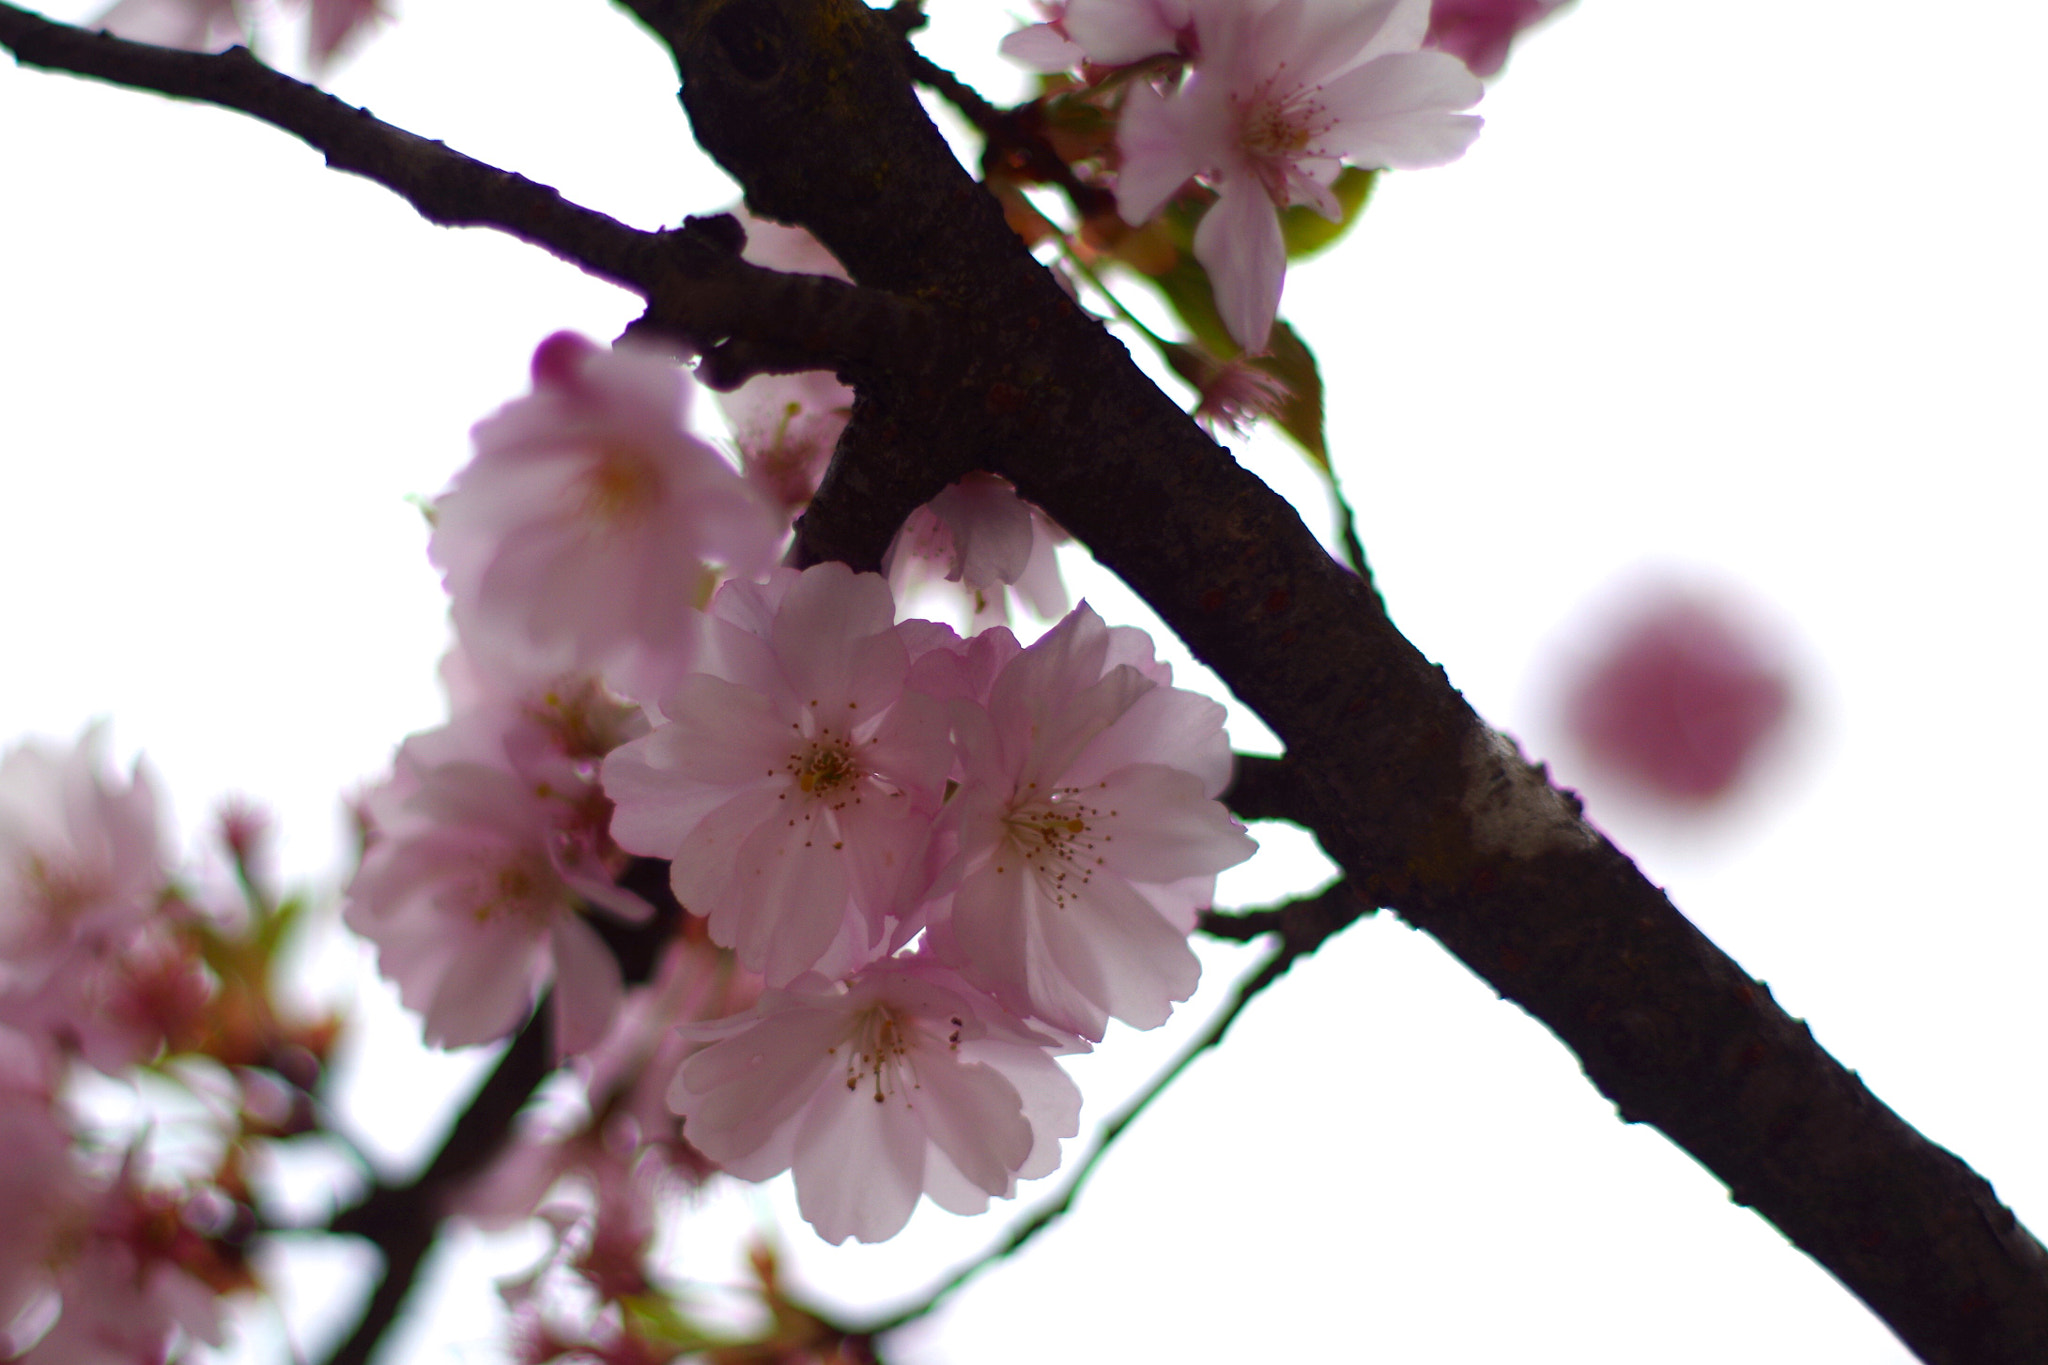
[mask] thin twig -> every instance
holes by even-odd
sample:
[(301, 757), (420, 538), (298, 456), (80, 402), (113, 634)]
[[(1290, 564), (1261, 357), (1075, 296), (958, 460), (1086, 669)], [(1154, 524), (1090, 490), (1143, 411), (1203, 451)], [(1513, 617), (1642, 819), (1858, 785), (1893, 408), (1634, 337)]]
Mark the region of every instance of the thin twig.
[[(518, 1114), (554, 1066), (550, 1001), (544, 997), (457, 1119), (424, 1172), (403, 1185), (378, 1184), (328, 1223), (327, 1232), (362, 1235), (380, 1250), (384, 1269), (353, 1330), (328, 1357), (327, 1365), (366, 1365), (402, 1308), (439, 1233), (450, 1197), (505, 1150)], [(645, 858), (631, 862), (617, 880), (655, 906), (655, 914), (641, 924), (628, 925), (597, 914), (587, 920), (620, 962), (622, 980), (631, 986), (649, 981), (658, 968), (661, 950), (673, 938), (682, 913), (669, 890), (667, 863)]]
[(1348, 879), (1339, 879), (1313, 895), (1292, 899), (1273, 907), (1235, 912), (1204, 911), (1198, 922), (1198, 932), (1224, 940), (1244, 943), (1268, 933), (1280, 933), (1283, 943), (1297, 956), (1316, 950), (1322, 943), (1361, 918), (1376, 913), (1377, 907), (1370, 899), (1362, 898)]
[(985, 140), (984, 175), (994, 168), (1013, 176), (1018, 175), (1059, 187), (1083, 220), (1116, 213), (1116, 198), (1111, 190), (1083, 181), (1039, 129), (1039, 107), (1036, 100), (1009, 110), (996, 105), (949, 71), (909, 47), (908, 58), (912, 78), (947, 101), (981, 133)]
[(511, 235), (649, 301), (645, 325), (713, 353), (712, 379), (729, 387), (755, 372), (888, 365), (938, 349), (932, 309), (836, 279), (771, 271), (743, 262), (719, 218), (693, 220), (676, 230), (647, 233), (570, 201), (553, 188), (485, 163), (377, 118), (360, 108), (265, 65), (244, 48), (203, 54), (134, 42), (56, 22), (0, 0), (0, 43), (22, 63), (239, 111), (290, 133), (323, 154), (329, 167), (364, 177), (400, 196), (427, 220), (443, 227), (488, 227)]

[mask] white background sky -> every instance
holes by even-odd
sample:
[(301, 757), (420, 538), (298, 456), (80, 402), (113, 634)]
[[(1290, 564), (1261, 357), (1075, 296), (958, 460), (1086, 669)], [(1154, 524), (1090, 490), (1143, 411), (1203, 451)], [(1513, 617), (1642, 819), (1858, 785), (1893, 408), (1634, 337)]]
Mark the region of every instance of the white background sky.
[[(1591, 811), (1694, 918), (1908, 1119), (1973, 1163), (2036, 1229), (2048, 1225), (2048, 1011), (2043, 989), (2042, 533), (2047, 215), (2038, 88), (2048, 13), (2030, 0), (1730, 0), (1712, 7), (1588, 0), (1525, 45), (1483, 104), (1488, 129), (1457, 167), (1391, 178), (1352, 241), (1292, 277), (1285, 309), (1324, 360), (1334, 448), (1395, 618), (1487, 715), (1544, 755), (1559, 747), (1543, 681), (1583, 624), (1646, 573), (1711, 584), (1753, 603), (1799, 660), (1803, 727), (1747, 802), (1685, 826), (1591, 787)], [(393, 197), (244, 118), (0, 67), (0, 247), (8, 264), (0, 353), (0, 733), (70, 737), (96, 716), (163, 773), (188, 840), (219, 793), (252, 793), (280, 813), (287, 872), (333, 885), (344, 866), (336, 793), (376, 774), (403, 733), (438, 721), (442, 606), (410, 494), (432, 495), (465, 457), (468, 425), (521, 390), (532, 345), (560, 326), (609, 337), (636, 312), (631, 299), (515, 242), (430, 228)], [(1897, 1362), (1907, 1357), (1858, 1305), (1656, 1133), (1621, 1126), (1560, 1045), (1391, 916), (1359, 926), (1299, 968), (1122, 1143), (1073, 1217), (894, 1352), (907, 1362), (1225, 1360)], [(690, 144), (666, 56), (596, 0), (407, 0), (404, 20), (333, 76), (341, 96), (644, 227), (721, 207), (733, 191)], [(848, 1305), (894, 1301), (999, 1234), (1007, 1211), (968, 1221), (926, 1207), (894, 1244), (832, 1250), (791, 1220), (787, 1253), (805, 1283)], [(466, 1064), (400, 1069), (388, 1019), (349, 1088), (403, 1152)], [(505, 1251), (460, 1265), (396, 1360), (496, 1359), (480, 1317)], [(1214, 948), (1210, 983), (1167, 1035), (1116, 1035), (1081, 1073), (1097, 1118), (1150, 1070), (1251, 959)], [(933, 0), (932, 52), (1000, 92), (1019, 81), (985, 56), (1005, 13), (993, 0)], [(1314, 882), (1314, 859), (1276, 853), (1231, 876), (1226, 896), (1250, 904)], [(705, 1265), (753, 1213), (733, 1196), (678, 1231), (678, 1256)], [(1262, 437), (1245, 456), (1324, 517), (1293, 456)], [(1123, 596), (1075, 576), (1110, 619), (1137, 619)]]

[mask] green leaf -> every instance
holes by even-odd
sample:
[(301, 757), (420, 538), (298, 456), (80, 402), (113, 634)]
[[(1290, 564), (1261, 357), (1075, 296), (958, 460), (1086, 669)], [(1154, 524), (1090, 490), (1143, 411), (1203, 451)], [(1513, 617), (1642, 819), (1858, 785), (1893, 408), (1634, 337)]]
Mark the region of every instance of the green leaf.
[(1345, 167), (1330, 188), (1341, 208), (1341, 217), (1334, 223), (1307, 205), (1296, 205), (1281, 211), (1281, 225), (1288, 260), (1298, 260), (1325, 250), (1345, 234), (1360, 215), (1369, 200), (1380, 172), (1354, 167)]
[(1211, 354), (1224, 358), (1236, 357), (1241, 349), (1230, 336), (1217, 308), (1207, 270), (1190, 254), (1183, 253), (1172, 267), (1163, 274), (1145, 277), (1159, 292), (1194, 339)]
[(1325, 436), (1324, 387), (1314, 355), (1287, 321), (1279, 320), (1270, 337), (1271, 351), (1252, 362), (1287, 385), (1289, 397), (1273, 412), (1273, 420), (1296, 443), (1327, 478), (1334, 478)]

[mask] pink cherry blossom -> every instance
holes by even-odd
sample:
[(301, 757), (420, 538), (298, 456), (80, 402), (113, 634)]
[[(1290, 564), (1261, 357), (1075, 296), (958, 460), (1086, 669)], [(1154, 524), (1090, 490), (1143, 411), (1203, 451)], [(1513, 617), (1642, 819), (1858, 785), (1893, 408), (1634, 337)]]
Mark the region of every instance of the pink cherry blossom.
[[(730, 1017), (752, 1006), (761, 994), (760, 978), (739, 968), (730, 953), (712, 946), (702, 935), (700, 920), (686, 920), (684, 930), (668, 944), (653, 983), (629, 990), (604, 1039), (575, 1062), (584, 1089), (572, 1114), (546, 1114), (526, 1124), (508, 1150), (458, 1196), (452, 1210), (489, 1227), (502, 1227), (540, 1212), (548, 1195), (564, 1178), (581, 1181), (603, 1205), (608, 1189), (648, 1161), (677, 1185), (697, 1187), (715, 1168), (681, 1137), (679, 1120), (665, 1102), (670, 1079), (694, 1047), (677, 1026)], [(643, 1170), (622, 1183), (637, 1187), (651, 1172)]]
[(685, 908), (708, 919), (712, 940), (736, 951), (742, 964), (778, 986), (815, 967), (834, 974), (850, 970), (907, 936), (929, 834), (952, 760), (943, 705), (903, 689), (911, 658), (885, 581), (830, 562), (802, 572), (780, 571), (765, 585), (729, 582), (713, 603), (701, 656), (703, 670), (682, 678), (659, 703), (665, 722), (605, 760), (602, 782), (616, 805), (612, 834), (626, 850), (672, 859), (672, 888)]
[(225, 1341), (220, 1289), (200, 1277), (222, 1269), (216, 1250), (186, 1223), (178, 1199), (136, 1184), (131, 1161), (60, 1241), (51, 1260), (51, 1284), (62, 1305), (55, 1321), (31, 1346), (6, 1358), (21, 1365), (153, 1365), (168, 1358), (177, 1337), (218, 1347)]
[(1048, 20), (1009, 35), (1000, 46), (1004, 56), (1034, 70), (1050, 72), (1080, 67), (1084, 62), (1100, 66), (1119, 66), (1160, 54), (1193, 55), (1196, 39), (1189, 0), (1064, 0), (1044, 7)]
[(1604, 654), (1574, 684), (1567, 705), (1570, 731), (1593, 763), (1664, 798), (1696, 805), (1708, 804), (1734, 791), (1787, 719), (1794, 698), (1790, 670), (1757, 626), (1729, 606), (1693, 592), (1668, 591), (1640, 605), (1617, 629)]
[[(855, 394), (828, 371), (805, 371), (796, 373), (759, 375), (716, 398), (732, 429), (746, 478), (787, 514), (800, 511), (814, 493), (850, 415)], [(746, 232), (745, 260), (780, 271), (848, 279), (842, 265), (805, 229), (758, 218), (740, 209), (734, 211)]]
[(1057, 546), (1067, 536), (1041, 512), (1018, 496), (1008, 482), (992, 474), (972, 473), (953, 484), (906, 520), (884, 560), (884, 570), (899, 598), (908, 598), (923, 585), (941, 582), (956, 584), (965, 595), (974, 627), (1009, 621), (1012, 592), (1042, 618), (1063, 615), (1070, 602), (1057, 563)]
[(114, 35), (134, 41), (197, 50), (215, 50), (246, 40), (246, 24), (234, 0), (121, 0), (98, 18), (95, 25)]
[(1277, 209), (1306, 203), (1334, 221), (1342, 212), (1329, 187), (1342, 164), (1401, 169), (1440, 165), (1461, 155), (1478, 131), (1480, 119), (1453, 112), (1476, 102), (1483, 89), (1461, 63), (1445, 53), (1418, 51), (1427, 29), (1429, 0), (1373, 0), (1342, 6), (1299, 0), (1194, 0), (1193, 13), (1201, 54), (1187, 78), (1169, 95), (1141, 82), (1132, 88), (1120, 124), (1119, 210), (1133, 226), (1148, 221), (1191, 176), (1203, 175), (1219, 194), (1195, 231), (1194, 253), (1209, 272), (1223, 320), (1240, 346), (1263, 352), (1278, 308), (1286, 262)]
[(379, 0), (310, 0), (308, 43), (316, 67), (331, 62), (350, 41), (377, 21), (388, 17)]
[(1531, 27), (1559, 8), (1565, 0), (1432, 0), (1427, 45), (1462, 59), (1476, 76), (1494, 76), (1504, 65), (1512, 43), (1524, 29)]
[(1087, 53), (1071, 38), (1065, 20), (1071, 0), (1040, 0), (1037, 9), (1047, 16), (1045, 20), (1010, 33), (999, 43), (999, 51), (1006, 58), (1032, 71), (1052, 73), (1079, 67), (1087, 58)]
[(510, 764), (465, 756), (479, 748), (469, 731), (453, 727), (414, 737), (400, 750), (392, 780), (364, 801), (375, 833), (348, 891), (344, 918), (349, 927), (378, 944), (380, 967), (398, 986), (404, 1003), (423, 1014), (427, 1040), (447, 1047), (503, 1038), (521, 1023), (540, 989), (553, 980), (558, 1051), (579, 1051), (598, 1042), (619, 1002), (621, 987), (616, 961), (580, 912), (587, 903), (626, 919), (648, 914), (645, 903), (612, 884), (604, 856), (603, 828), (608, 812), (600, 793), (565, 760), (516, 772)]
[(768, 567), (783, 532), (779, 517), (713, 449), (684, 429), (689, 381), (677, 366), (650, 354), (600, 348), (565, 332), (543, 342), (533, 357), (533, 392), (477, 425), (475, 457), (437, 503), (430, 556), (443, 571), (458, 629), (468, 648), (534, 673), (602, 669), (638, 652), (687, 649), (694, 615), (713, 583), (706, 561), (748, 574)]
[(688, 1139), (735, 1176), (758, 1181), (793, 1170), (800, 1212), (829, 1242), (884, 1240), (903, 1228), (921, 1195), (956, 1213), (981, 1213), (992, 1197), (1013, 1197), (1017, 1181), (1048, 1175), (1059, 1162), (1059, 1142), (1077, 1133), (1080, 1093), (1054, 1060), (1055, 1054), (1087, 1050), (1081, 1040), (1028, 1027), (942, 965), (922, 955), (880, 961), (848, 984), (830, 984), (812, 976), (788, 990), (772, 990), (745, 1016), (687, 1031), (706, 1045), (677, 1070), (670, 1096)]
[(0, 989), (29, 989), (77, 955), (110, 956), (153, 915), (168, 878), (155, 784), (139, 762), (125, 781), (109, 770), (104, 731), (93, 727), (69, 748), (32, 739), (0, 754)]
[(88, 1216), (92, 1193), (77, 1166), (68, 1130), (55, 1107), (55, 1100), (35, 1048), (28, 1039), (0, 1027), (0, 1151), (7, 1155), (0, 1169), (0, 1259), (0, 1357), (9, 1358), (22, 1343), (9, 1340), (8, 1329), (55, 1292), (51, 1271), (59, 1241)]
[(1195, 988), (1200, 966), (1185, 941), (1198, 909), (1209, 903), (1216, 873), (1249, 857), (1256, 845), (1217, 800), (1231, 767), (1220, 704), (1167, 685), (1141, 631), (1109, 629), (1084, 603), (1035, 644), (1013, 657), (994, 681), (985, 710), (955, 702), (955, 725), (961, 751), (960, 788), (947, 817), (958, 851), (949, 875), (951, 915), (935, 919), (929, 934), (934, 949), (1015, 1011), (1097, 1041), (1112, 1016), (1142, 1029), (1158, 1026)]

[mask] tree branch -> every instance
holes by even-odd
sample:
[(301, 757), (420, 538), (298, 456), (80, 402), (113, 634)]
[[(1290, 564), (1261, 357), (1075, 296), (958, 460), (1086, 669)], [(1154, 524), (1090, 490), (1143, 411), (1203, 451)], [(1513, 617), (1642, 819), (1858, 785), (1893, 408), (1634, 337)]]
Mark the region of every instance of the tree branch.
[(1275, 906), (1257, 910), (1226, 912), (1212, 909), (1202, 912), (1197, 926), (1198, 932), (1229, 941), (1246, 942), (1269, 933), (1277, 933), (1290, 955), (1296, 958), (1314, 951), (1324, 942), (1362, 918), (1376, 912), (1377, 907), (1357, 895), (1347, 882), (1341, 879), (1311, 896), (1296, 898)]
[(1239, 753), (1233, 755), (1234, 771), (1231, 782), (1219, 799), (1243, 821), (1280, 820), (1306, 826), (1313, 821), (1314, 811), (1295, 773), (1295, 767), (1284, 757)]
[[(329, 1356), (326, 1365), (365, 1365), (397, 1318), (438, 1235), (451, 1198), (504, 1150), (519, 1112), (554, 1068), (549, 1000), (543, 999), (458, 1117), (427, 1167), (415, 1179), (397, 1184), (381, 1182), (330, 1221), (327, 1232), (365, 1237), (383, 1258), (383, 1271), (354, 1328)], [(670, 891), (667, 862), (635, 858), (618, 881), (656, 907), (654, 915), (642, 924), (626, 924), (598, 914), (587, 920), (612, 951), (627, 985), (650, 981), (659, 964), (661, 950), (673, 936), (683, 913)]]
[(730, 218), (693, 220), (670, 232), (644, 232), (569, 201), (554, 189), (482, 162), (381, 120), (316, 88), (270, 68), (240, 46), (214, 55), (138, 43), (52, 21), (0, 0), (0, 42), (23, 63), (240, 111), (288, 132), (323, 154), (331, 168), (367, 178), (398, 195), (430, 222), (449, 227), (486, 227), (507, 233), (649, 301), (643, 326), (710, 353), (706, 380), (727, 388), (762, 370), (895, 368), (945, 350), (935, 342), (933, 312), (914, 302), (824, 277), (786, 274), (750, 265), (738, 257), (744, 235)]
[[(907, 467), (893, 476), (908, 488), (965, 459), (1009, 478), (1137, 591), (1285, 742), (1305, 821), (1343, 868), (1358, 901), (1396, 909), (1556, 1033), (1627, 1120), (1654, 1123), (1850, 1288), (1928, 1362), (2037, 1364), (2048, 1357), (2048, 1254), (1968, 1167), (1895, 1116), (1691, 924), (1512, 749), (1395, 629), (1363, 583), (1329, 559), (1290, 508), (1209, 441), (1028, 255), (922, 114), (897, 26), (854, 0), (625, 0), (675, 53), (698, 140), (739, 179), (755, 212), (811, 228), (874, 298), (850, 305), (845, 316), (928, 307), (944, 317), (943, 354), (905, 354), (902, 339), (918, 329), (845, 324), (829, 342)], [(649, 298), (651, 323), (716, 346), (739, 337), (785, 361), (819, 340), (808, 318), (749, 313), (761, 286), (713, 232), (637, 233), (538, 186), (394, 129), (238, 54), (175, 54), (55, 25), (0, 0), (0, 40), (25, 61), (243, 109), (298, 134), (346, 168), (399, 190), (433, 221), (498, 226)], [(877, 561), (894, 529), (848, 516), (832, 551), (859, 565)], [(822, 491), (813, 516), (845, 516)]]
[(910, 48), (909, 69), (914, 80), (942, 97), (972, 123), (985, 139), (983, 162), (984, 174), (997, 167), (1010, 175), (1056, 185), (1083, 219), (1116, 214), (1116, 195), (1107, 189), (1083, 181), (1043, 135), (1037, 101), (1008, 110), (995, 105), (951, 73)]
[[(811, 228), (863, 285), (945, 302), (975, 321), (948, 339), (960, 348), (956, 386), (915, 395), (878, 387), (864, 392), (909, 433), (908, 452), (972, 450), (1117, 571), (1285, 742), (1308, 822), (1363, 902), (1396, 908), (1564, 1040), (1626, 1119), (1653, 1122), (1842, 1281), (1929, 1362), (2037, 1364), (2048, 1357), (2048, 1254), (1968, 1167), (1899, 1120), (1687, 920), (1498, 734), (1394, 628), (1368, 587), (1326, 555), (1291, 508), (1210, 442), (1025, 251), (922, 113), (895, 28), (853, 0), (626, 0), (675, 52), (698, 141), (741, 182), (755, 211)], [(854, 545), (855, 562), (869, 562), (881, 545)]]

